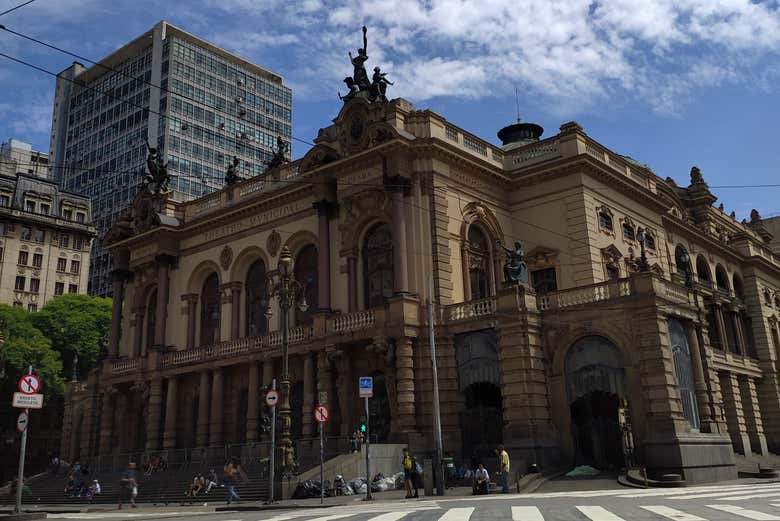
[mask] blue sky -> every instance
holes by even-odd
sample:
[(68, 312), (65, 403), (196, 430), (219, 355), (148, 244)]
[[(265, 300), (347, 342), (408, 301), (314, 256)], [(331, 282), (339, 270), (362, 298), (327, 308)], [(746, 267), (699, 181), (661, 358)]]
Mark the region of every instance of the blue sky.
[[(590, 135), (613, 150), (648, 164), (657, 174), (687, 185), (690, 166), (700, 166), (709, 185), (780, 184), (777, 118), (780, 113), (780, 60), (780, 6), (777, 1), (719, 0), (581, 0), (551, 1), (481, 0), (477, 3), (458, 0), (305, 0), (301, 1), (201, 0), (154, 2), (146, 0), (39, 0), (0, 19), (8, 27), (97, 60), (164, 19), (282, 75), (293, 90), (294, 136), (310, 141), (336, 114), (341, 104), (336, 95), (351, 67), (346, 54), (361, 45), (360, 25), (369, 25), (369, 66), (379, 65), (396, 84), (388, 94), (409, 99), (419, 108), (431, 108), (459, 126), (497, 144), (496, 130), (515, 119), (515, 88), (519, 89), (521, 117), (545, 126), (545, 135), (554, 134), (562, 123), (576, 119)], [(0, 58), (0, 138), (17, 137), (47, 151), (54, 79)], [(780, 188), (713, 189), (728, 210), (744, 218), (754, 206), (765, 216), (780, 214)], [(0, 51), (57, 72), (70, 65), (71, 58), (0, 31)], [(304, 154), (308, 146), (295, 141), (294, 156)], [(0, 11), (21, 2), (0, 0)]]

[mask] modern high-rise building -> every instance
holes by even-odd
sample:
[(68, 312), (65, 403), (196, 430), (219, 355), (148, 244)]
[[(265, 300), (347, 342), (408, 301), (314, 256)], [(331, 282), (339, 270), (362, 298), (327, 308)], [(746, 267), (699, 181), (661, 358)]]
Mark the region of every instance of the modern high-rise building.
[[(223, 186), (226, 168), (235, 155), (240, 161), (239, 175), (246, 177), (262, 174), (275, 149), (278, 136), (290, 145), (292, 130), (291, 90), (284, 85), (282, 77), (165, 22), (161, 21), (148, 31), (90, 68), (76, 62), (58, 75), (54, 103), (50, 152), (52, 176), (67, 190), (83, 193), (91, 198), (94, 221), (100, 235), (107, 230), (130, 203), (141, 186), (146, 171), (147, 143), (159, 148), (168, 163), (174, 200), (184, 201), (204, 195)], [(90, 294), (103, 296), (111, 294), (109, 254), (96, 241), (90, 273)]]

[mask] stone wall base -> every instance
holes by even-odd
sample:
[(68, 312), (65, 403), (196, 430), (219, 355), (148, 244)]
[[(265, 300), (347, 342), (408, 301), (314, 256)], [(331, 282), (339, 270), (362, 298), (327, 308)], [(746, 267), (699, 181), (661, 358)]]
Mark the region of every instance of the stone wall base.
[(505, 438), (504, 446), (510, 456), (512, 473), (518, 472), (525, 474), (529, 465), (536, 464), (542, 469), (559, 468), (562, 463), (562, 456), (559, 448), (555, 441), (551, 439), (531, 439)]
[(662, 474), (673, 473), (681, 474), (687, 483), (698, 483), (737, 479), (737, 474), (731, 440), (727, 435), (696, 433), (651, 437), (642, 444), (642, 450), (648, 471), (648, 476), (653, 479), (658, 479)]

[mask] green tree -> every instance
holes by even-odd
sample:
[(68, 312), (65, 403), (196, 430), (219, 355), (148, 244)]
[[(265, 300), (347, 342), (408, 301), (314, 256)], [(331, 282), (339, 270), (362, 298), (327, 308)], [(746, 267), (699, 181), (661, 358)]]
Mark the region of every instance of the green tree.
[(111, 323), (112, 303), (110, 299), (78, 294), (65, 294), (49, 301), (40, 311), (32, 315), (33, 324), (51, 341), (52, 348), (60, 354), (66, 366), (66, 377), (70, 379), (74, 353), (79, 355), (79, 377), (85, 377), (88, 371), (95, 367), (100, 351), (102, 341), (107, 338)]
[(52, 349), (50, 340), (33, 324), (32, 314), (20, 308), (0, 304), (0, 333), (3, 337), (4, 342), (0, 346), (0, 364), (3, 364), (6, 377), (3, 382), (3, 397), (10, 391), (10, 387), (15, 388), (17, 380), (27, 369), (30, 364), (34, 367), (34, 372), (41, 377), (43, 392), (49, 395), (61, 395), (64, 388), (64, 382), (62, 376), (62, 361), (59, 353)]

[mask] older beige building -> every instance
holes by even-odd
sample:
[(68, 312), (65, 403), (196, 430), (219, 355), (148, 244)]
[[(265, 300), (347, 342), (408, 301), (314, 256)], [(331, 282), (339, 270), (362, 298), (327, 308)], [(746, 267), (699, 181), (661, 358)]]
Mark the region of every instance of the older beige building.
[(23, 307), (31, 311), (36, 311), (52, 298), (65, 293), (86, 293), (90, 246), (97, 233), (91, 224), (89, 200), (85, 197), (60, 190), (56, 184), (44, 178), (29, 174), (18, 173), (14, 175), (0, 174), (0, 303)]
[[(302, 159), (184, 205), (144, 193), (136, 199), (133, 212), (111, 230), (105, 240), (114, 255), (114, 319), (109, 357), (84, 383), (68, 392), (62, 452), (70, 457), (203, 447), (249, 450), (268, 442), (260, 426), (261, 389), (281, 373), (281, 341), (278, 304), (267, 295), (266, 276), (274, 273), (283, 246), (292, 250), (295, 277), (305, 283), (309, 310), (293, 312), (290, 335), (292, 430), (299, 462), (305, 467), (315, 429), (311, 413), (319, 392), (325, 392), (333, 416), (326, 429), (344, 444), (364, 413), (357, 394), (358, 376), (374, 376), (371, 423), (376, 440), (408, 443), (417, 454), (433, 449), (432, 387), (426, 303), (431, 296), (436, 304), (436, 339), (444, 448), (459, 460), (503, 442), (521, 471), (526, 464), (622, 466), (628, 452), (654, 476), (674, 471), (690, 482), (736, 477), (734, 453), (761, 454), (780, 449), (780, 374), (776, 369), (780, 307), (780, 258), (766, 247), (771, 237), (758, 219), (743, 225), (713, 206), (715, 199), (698, 169), (691, 169), (691, 184), (684, 188), (596, 142), (575, 122), (563, 124), (557, 133), (540, 141), (541, 126), (519, 123), (500, 131), (504, 147), (495, 147), (428, 110), (417, 110), (405, 99), (373, 103), (353, 98), (316, 138), (316, 145)], [(523, 246), (530, 282), (518, 286), (503, 282), (504, 249), (518, 240)]]

